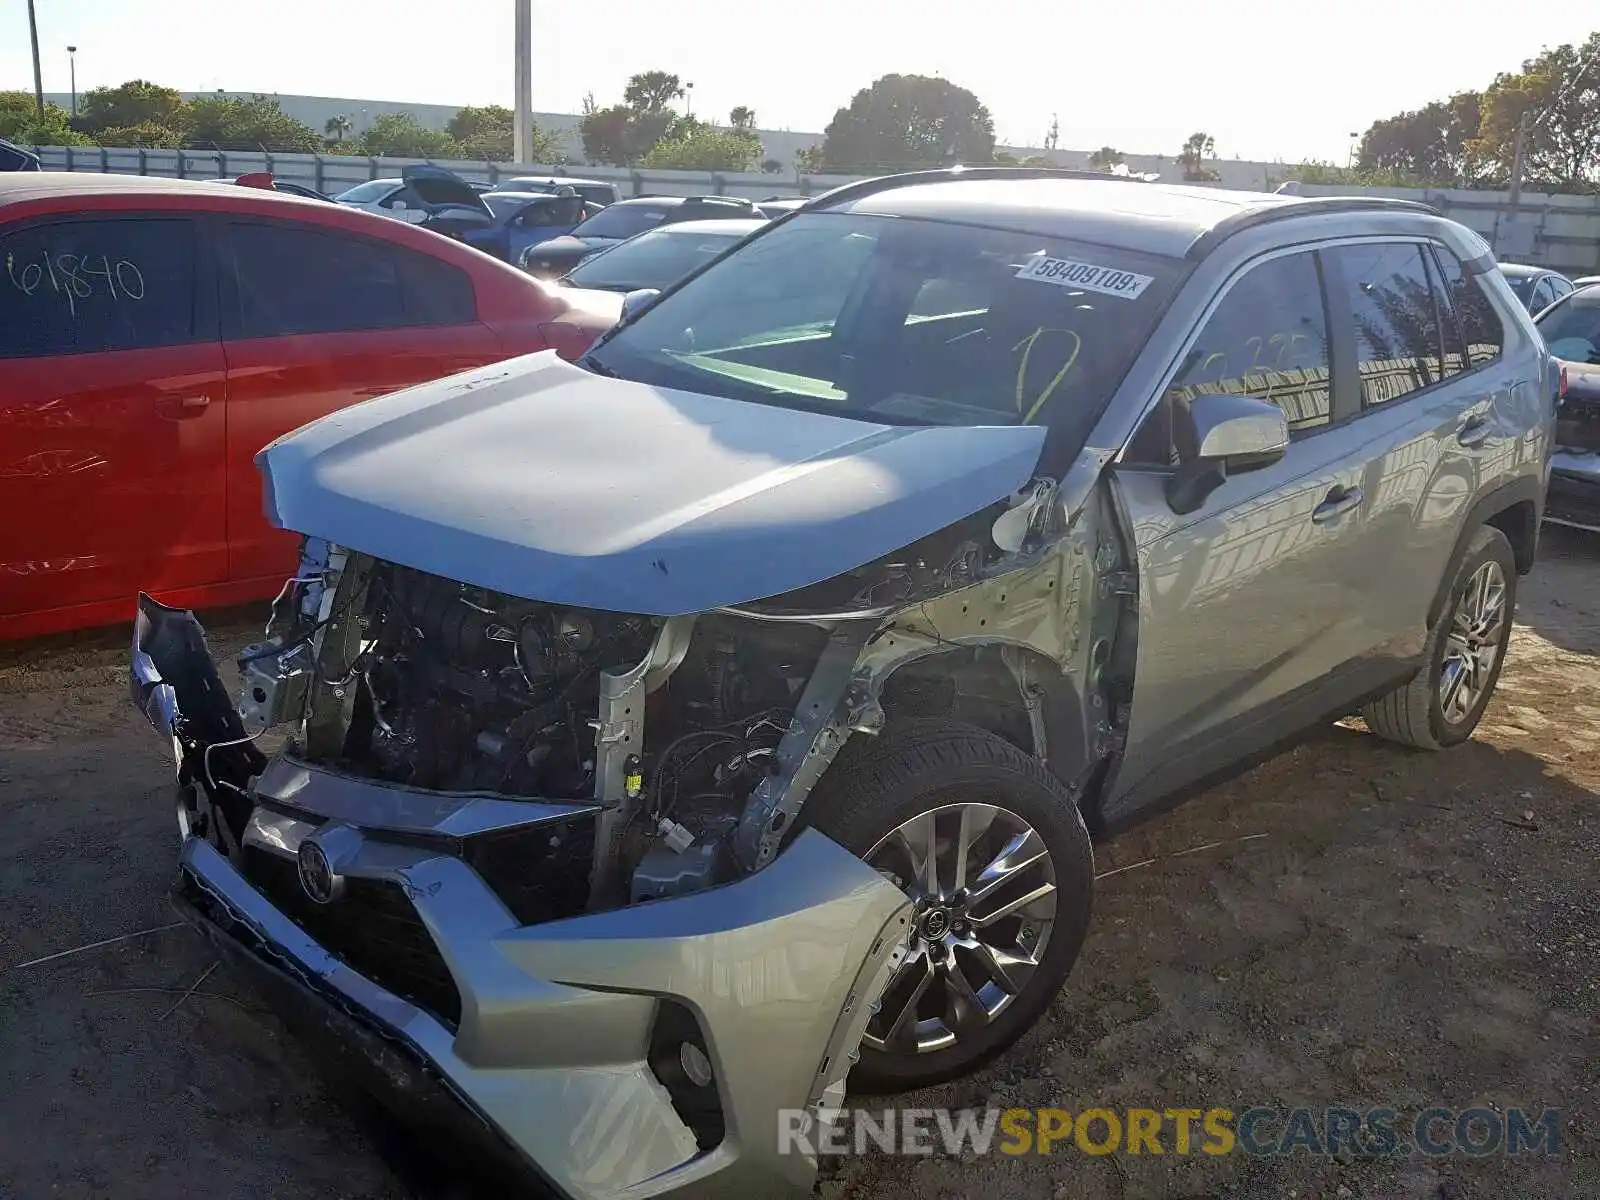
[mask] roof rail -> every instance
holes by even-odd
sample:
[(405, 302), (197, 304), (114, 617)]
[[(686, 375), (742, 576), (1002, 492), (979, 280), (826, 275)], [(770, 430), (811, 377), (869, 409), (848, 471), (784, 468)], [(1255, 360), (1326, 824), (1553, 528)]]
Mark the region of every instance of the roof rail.
[(967, 179), (1031, 179), (1054, 178), (1108, 180), (1126, 183), (1142, 183), (1146, 182), (1133, 176), (1058, 168), (1014, 166), (982, 166), (968, 167), (958, 166), (898, 173), (842, 185), (813, 197), (804, 207), (820, 206), (820, 202), (836, 203), (854, 200), (899, 188), (931, 183), (961, 181)]
[(1316, 215), (1365, 212), (1405, 212), (1442, 216), (1438, 209), (1422, 202), (1385, 197), (1333, 196), (1307, 198), (1240, 211), (1224, 218), (1196, 239), (1187, 250), (1186, 257), (1197, 262), (1210, 253), (1223, 241), (1249, 229), (1276, 221)]

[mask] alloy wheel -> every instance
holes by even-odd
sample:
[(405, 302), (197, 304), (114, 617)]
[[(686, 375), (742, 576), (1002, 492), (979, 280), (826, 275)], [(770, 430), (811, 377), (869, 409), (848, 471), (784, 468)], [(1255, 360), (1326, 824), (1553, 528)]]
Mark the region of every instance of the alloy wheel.
[(913, 915), (907, 955), (888, 986), (864, 1038), (867, 1046), (893, 1054), (923, 1054), (945, 1049), (987, 1028), (1024, 990), (1044, 956), (1056, 915), (1057, 883), (1054, 864), (1041, 836), (1027, 821), (1002, 807), (979, 803), (959, 803), (931, 809), (897, 826), (870, 849), (865, 859), (913, 899)]
[(1451, 725), (1459, 725), (1470, 718), (1489, 685), (1503, 648), (1503, 626), (1508, 617), (1506, 610), (1507, 583), (1500, 564), (1489, 560), (1479, 566), (1469, 579), (1457, 600), (1446, 637), (1438, 684), (1438, 698), (1443, 719)]

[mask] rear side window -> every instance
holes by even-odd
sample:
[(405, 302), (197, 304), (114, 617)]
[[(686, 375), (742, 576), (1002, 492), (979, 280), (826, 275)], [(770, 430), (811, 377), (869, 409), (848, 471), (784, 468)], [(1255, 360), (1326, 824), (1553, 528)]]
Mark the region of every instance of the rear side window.
[(196, 316), (196, 255), (194, 226), (186, 219), (126, 219), (114, 220), (61, 221), (0, 234), (0, 359), (90, 353), (181, 345), (215, 333), (199, 329)]
[(229, 233), (237, 303), (228, 336), (248, 338), (470, 323), (477, 319), (472, 282), (463, 270), (416, 251), (354, 236), (282, 225), (231, 223)]
[(1499, 357), (1504, 348), (1504, 327), (1500, 316), (1484, 291), (1480, 279), (1467, 275), (1459, 259), (1449, 250), (1441, 246), (1434, 246), (1434, 254), (1443, 274), (1446, 294), (1450, 308), (1464, 340), (1468, 367), (1474, 368), (1493, 361)]
[(1422, 244), (1401, 242), (1336, 246), (1323, 253), (1339, 267), (1334, 277), (1342, 281), (1344, 307), (1352, 316), (1363, 408), (1378, 406), (1427, 387), (1442, 380), (1442, 336), (1436, 300), (1430, 283)]
[(1302, 433), (1329, 425), (1331, 409), (1330, 360), (1327, 319), (1320, 270), (1312, 251), (1274, 258), (1249, 270), (1226, 294), (1207, 321), (1169, 393), (1169, 399), (1192, 399), (1195, 395), (1220, 393), (1252, 396), (1272, 402), (1284, 410), (1291, 432)]

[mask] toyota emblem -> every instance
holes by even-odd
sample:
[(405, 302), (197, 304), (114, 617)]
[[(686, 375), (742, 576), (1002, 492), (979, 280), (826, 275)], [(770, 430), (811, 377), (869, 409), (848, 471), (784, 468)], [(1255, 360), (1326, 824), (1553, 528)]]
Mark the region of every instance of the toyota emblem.
[(297, 856), (299, 880), (303, 890), (310, 899), (319, 904), (328, 904), (337, 899), (343, 889), (344, 878), (335, 874), (324, 850), (314, 841), (308, 838), (301, 842)]

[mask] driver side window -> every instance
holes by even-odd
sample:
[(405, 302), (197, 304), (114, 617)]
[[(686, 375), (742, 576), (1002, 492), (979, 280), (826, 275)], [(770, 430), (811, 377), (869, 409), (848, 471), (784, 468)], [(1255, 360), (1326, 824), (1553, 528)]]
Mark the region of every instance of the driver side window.
[(1204, 394), (1248, 395), (1267, 400), (1284, 410), (1292, 434), (1300, 436), (1328, 425), (1331, 418), (1330, 356), (1327, 318), (1320, 267), (1315, 251), (1307, 251), (1273, 258), (1251, 268), (1230, 287), (1206, 321), (1172, 383), (1130, 446), (1129, 461), (1149, 465), (1175, 464), (1171, 425), (1172, 403)]

